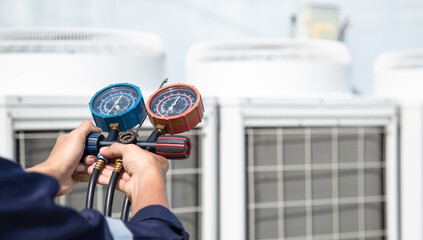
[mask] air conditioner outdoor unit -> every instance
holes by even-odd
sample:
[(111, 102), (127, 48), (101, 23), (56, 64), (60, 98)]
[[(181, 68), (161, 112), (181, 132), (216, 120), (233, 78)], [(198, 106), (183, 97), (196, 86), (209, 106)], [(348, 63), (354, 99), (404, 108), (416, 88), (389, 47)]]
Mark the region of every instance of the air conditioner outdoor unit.
[(398, 122), (395, 102), (388, 100), (356, 97), (351, 94), (349, 80), (350, 56), (344, 44), (338, 42), (289, 39), (255, 39), (220, 41), (196, 44), (191, 48), (187, 57), (187, 80), (202, 89), (204, 95), (217, 97), (219, 113), (219, 207), (220, 240), (265, 239), (352, 239), (381, 238), (398, 239), (398, 203), (397, 144), (398, 138), (397, 127)]
[(339, 42), (326, 40), (294, 39), (244, 39), (242, 40), (232, 40), (208, 42), (195, 44), (190, 48), (187, 58), (187, 81), (193, 83), (198, 87), (205, 90), (203, 94), (213, 96), (241, 96), (245, 97), (256, 96), (267, 97), (281, 96), (300, 97), (320, 96), (329, 94), (333, 95), (348, 96), (352, 92), (349, 80), (350, 55), (345, 45)]
[(219, 101), (220, 143), (220, 236), (221, 240), (232, 239), (304, 239), (311, 236), (315, 239), (383, 238), (398, 239), (399, 229), (398, 172), (397, 145), (398, 141), (396, 104), (390, 101), (371, 99), (320, 99), (242, 98), (237, 102)]
[(143, 87), (144, 91), (154, 91), (165, 77), (165, 57), (163, 44), (158, 36), (151, 33), (121, 30), (101, 29), (89, 29), (67, 28), (61, 29), (35, 28), (37, 29), (0, 30), (0, 77), (3, 81), (0, 94), (60, 95), (77, 95), (84, 94), (89, 95), (108, 84), (119, 82), (130, 82)]
[[(151, 33), (121, 30), (101, 29), (88, 29), (66, 28), (60, 29), (38, 28), (30, 29), (12, 29), (0, 31), (0, 79), (2, 79), (2, 86), (0, 90), (0, 101), (2, 106), (9, 104), (7, 96), (56, 96), (54, 103), (61, 103), (68, 106), (74, 104), (66, 97), (81, 96), (88, 102), (91, 96), (97, 91), (110, 84), (120, 82), (129, 82), (142, 87), (143, 93), (155, 91), (165, 76), (164, 48), (159, 37)], [(0, 111), (0, 126), (3, 130), (0, 151), (1, 156), (14, 159), (14, 148), (10, 140), (13, 136), (14, 124), (21, 124), (17, 119), (10, 120), (10, 112), (3, 107)], [(64, 112), (60, 111), (51, 112), (51, 117), (56, 119), (56, 124), (51, 124), (43, 119), (39, 119), (37, 128), (50, 128), (55, 125), (60, 121), (64, 123), (62, 127), (71, 128), (77, 126), (72, 120), (73, 112)], [(87, 106), (84, 119), (91, 119)], [(19, 104), (22, 98), (18, 98), (16, 103)]]
[(423, 239), (423, 149), (423, 96), (422, 92), (423, 86), (423, 50), (412, 50), (382, 53), (377, 59), (374, 68), (374, 79), (373, 94), (378, 97), (395, 99), (399, 103), (400, 127), (400, 174), (401, 178), (400, 182), (401, 194), (401, 239)]

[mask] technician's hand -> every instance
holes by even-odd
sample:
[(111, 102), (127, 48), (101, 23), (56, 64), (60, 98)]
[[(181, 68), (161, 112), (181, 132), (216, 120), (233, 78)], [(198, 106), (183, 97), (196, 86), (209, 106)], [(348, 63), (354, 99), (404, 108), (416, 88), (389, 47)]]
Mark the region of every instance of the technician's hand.
[[(169, 167), (168, 160), (161, 156), (151, 153), (132, 144), (127, 144), (127, 145), (116, 143), (109, 147), (100, 149), (100, 153), (105, 157), (111, 159), (118, 158), (122, 158), (125, 171), (121, 173), (117, 183), (117, 189), (125, 192), (131, 201), (133, 215), (142, 208), (149, 205), (160, 205), (168, 207), (168, 205), (165, 188), (165, 176)], [(114, 166), (113, 164), (108, 164), (99, 176), (98, 183), (104, 185), (108, 185)], [(92, 165), (88, 170), (90, 173), (94, 170)]]
[[(86, 138), (91, 132), (101, 133), (101, 129), (95, 126), (89, 121), (87, 120), (74, 130), (68, 134), (58, 137), (56, 143), (47, 160), (44, 162), (26, 170), (29, 172), (40, 172), (51, 176), (57, 179), (60, 185), (60, 189), (56, 196), (64, 195), (72, 191), (75, 185), (81, 181), (88, 181), (89, 177), (86, 166), (79, 163), (84, 151)], [(85, 164), (93, 162), (93, 156), (90, 156), (85, 159)]]

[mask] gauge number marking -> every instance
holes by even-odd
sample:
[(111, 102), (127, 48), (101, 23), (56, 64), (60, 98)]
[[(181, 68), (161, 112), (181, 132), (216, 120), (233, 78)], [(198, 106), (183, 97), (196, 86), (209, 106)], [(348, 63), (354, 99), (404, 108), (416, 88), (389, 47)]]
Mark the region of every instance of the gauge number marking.
[(178, 91), (166, 91), (161, 94), (159, 93), (153, 100), (151, 105), (153, 113), (159, 116), (164, 117), (176, 116), (184, 113), (193, 107), (197, 99), (196, 95), (188, 89), (181, 89)]
[(139, 96), (136, 90), (130, 87), (124, 86), (120, 86), (118, 87), (114, 87), (106, 90), (100, 93), (96, 98), (93, 103), (93, 107), (99, 114), (108, 116), (115, 115), (123, 113), (133, 107), (137, 101)]

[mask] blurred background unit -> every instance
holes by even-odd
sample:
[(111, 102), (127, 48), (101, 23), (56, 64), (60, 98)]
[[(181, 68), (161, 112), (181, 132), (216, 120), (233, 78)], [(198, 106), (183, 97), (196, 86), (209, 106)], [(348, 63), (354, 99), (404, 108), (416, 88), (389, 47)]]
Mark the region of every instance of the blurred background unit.
[(423, 239), (423, 194), (421, 190), (423, 186), (423, 96), (422, 92), (423, 86), (423, 50), (417, 49), (415, 50), (388, 52), (380, 55), (374, 65), (374, 80), (373, 91), (375, 96), (379, 97), (395, 99), (399, 102), (400, 126), (400, 151), (401, 201), (401, 231), (402, 239)]
[(250, 98), (241, 98), (236, 102), (220, 102), (220, 239), (367, 239), (398, 239), (399, 227), (397, 146), (398, 140), (396, 106), (391, 102), (383, 100), (344, 98), (329, 99), (325, 98), (308, 99)]
[(154, 91), (165, 77), (165, 56), (163, 44), (157, 35), (145, 32), (104, 29), (52, 28), (31, 28), (15, 30), (0, 30), (0, 62), (1, 68), (0, 77), (3, 81), (0, 93), (4, 94), (59, 95), (76, 95), (85, 94), (89, 95), (108, 84), (122, 81), (142, 85), (144, 91)]
[[(4, 104), (8, 103), (6, 96), (57, 96), (53, 103), (71, 104), (65, 96), (84, 96), (87, 102), (94, 93), (109, 84), (119, 82), (129, 82), (141, 86), (144, 94), (154, 91), (165, 77), (164, 50), (161, 41), (156, 35), (145, 32), (90, 29), (75, 29), (69, 28), (57, 29), (34, 28), (21, 30), (0, 30), (0, 77), (2, 84), (0, 95)], [(0, 122), (0, 127), (4, 128), (0, 141), (0, 153), (3, 157), (14, 159), (14, 149), (10, 142), (13, 132), (12, 124), (20, 124), (16, 121), (12, 122), (6, 120), (10, 114), (7, 110), (2, 109), (2, 116)], [(72, 112), (55, 111), (48, 113), (64, 122), (67, 130), (76, 126)], [(44, 119), (39, 119), (33, 128), (47, 128), (53, 125)], [(83, 119), (91, 119), (88, 106)]]
[(337, 5), (312, 4), (301, 8), (298, 11), (296, 18), (296, 37), (301, 38), (311, 38), (322, 39), (337, 40), (339, 36), (339, 11)]
[[(164, 65), (165, 55), (161, 41), (155, 34), (133, 31), (123, 31), (103, 29), (65, 29), (41, 29), (7, 30), (0, 32), (0, 76), (2, 83), (0, 94), (0, 156), (15, 160), (25, 168), (34, 166), (47, 158), (58, 136), (69, 132), (85, 120), (92, 119), (88, 104), (91, 97), (100, 89), (112, 83), (123, 82), (130, 82), (140, 87), (146, 101), (150, 94), (158, 88), (166, 74)], [(171, 161), (166, 181), (169, 202), (173, 212), (178, 216), (194, 239), (216, 239), (203, 237), (204, 234), (216, 235), (217, 229), (217, 142), (216, 101), (212, 99), (203, 99), (207, 110), (201, 124), (186, 134), (192, 141), (191, 157), (187, 160), (179, 161)], [(78, 185), (71, 194), (55, 199), (57, 203), (81, 210), (85, 205), (87, 184), (83, 183)], [(98, 186), (94, 206), (102, 212), (106, 188)], [(123, 194), (116, 191), (112, 217), (119, 217), (122, 205)], [(140, 138), (145, 140), (153, 128), (147, 120), (141, 130)]]
[(419, 49), (414, 50), (387, 52), (380, 55), (375, 62), (373, 71), (374, 75), (373, 88), (373, 95), (380, 97), (387, 97), (396, 99), (403, 103), (421, 103), (423, 100), (423, 93), (422, 95), (423, 83), (422, 79), (423, 73), (423, 50)]
[(351, 85), (349, 79), (350, 55), (345, 45), (339, 42), (326, 40), (272, 39), (245, 39), (243, 40), (236, 40), (218, 41), (194, 44), (190, 49), (187, 58), (187, 81), (192, 83), (204, 90), (203, 94), (213, 96), (262, 96), (271, 97), (279, 96), (292, 97), (329, 94), (334, 95), (351, 95)]
[(398, 140), (396, 104), (388, 100), (356, 97), (352, 95), (348, 82), (349, 54), (343, 44), (331, 41), (278, 40), (266, 39), (207, 43), (194, 45), (189, 52), (187, 62), (187, 80), (203, 89), (203, 95), (218, 95), (219, 117), (219, 146), (220, 240), (237, 239), (398, 239), (399, 227), (397, 145)]

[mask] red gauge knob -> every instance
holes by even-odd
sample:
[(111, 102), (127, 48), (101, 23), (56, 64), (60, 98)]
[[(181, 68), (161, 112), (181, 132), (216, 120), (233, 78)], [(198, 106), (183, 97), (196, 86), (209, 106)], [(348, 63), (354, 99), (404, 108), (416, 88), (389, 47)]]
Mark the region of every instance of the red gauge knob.
[(179, 83), (167, 86), (160, 89), (150, 96), (147, 103), (147, 111), (151, 122), (155, 127), (159, 124), (166, 126), (166, 133), (177, 134), (188, 131), (195, 127), (202, 119), (204, 111), (204, 108), (201, 96), (199, 92), (194, 86)]

